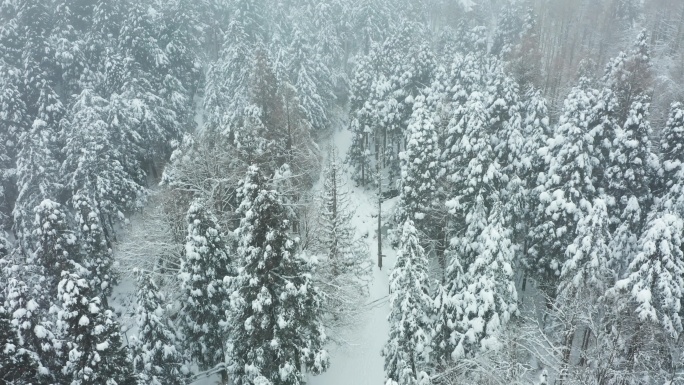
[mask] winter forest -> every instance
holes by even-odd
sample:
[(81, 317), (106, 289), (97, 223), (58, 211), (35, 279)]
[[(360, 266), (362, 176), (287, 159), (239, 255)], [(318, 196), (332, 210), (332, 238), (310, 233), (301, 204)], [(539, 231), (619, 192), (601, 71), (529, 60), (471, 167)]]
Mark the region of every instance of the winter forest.
[(672, 0), (0, 0), (0, 384), (5, 385), (576, 385), (676, 385), (684, 380), (684, 1)]

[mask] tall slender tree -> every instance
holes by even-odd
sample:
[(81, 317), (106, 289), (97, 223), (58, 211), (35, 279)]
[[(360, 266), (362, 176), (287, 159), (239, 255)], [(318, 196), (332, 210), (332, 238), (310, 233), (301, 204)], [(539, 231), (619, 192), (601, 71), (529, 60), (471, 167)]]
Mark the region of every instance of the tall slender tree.
[(324, 372), (328, 366), (328, 353), (323, 347), (326, 337), (322, 325), (321, 303), (323, 299), (311, 276), (313, 262), (297, 251), (297, 242), (288, 235), (292, 213), (284, 206), (278, 193), (270, 189), (257, 167), (251, 166), (241, 186), (240, 194), (243, 199), (239, 210), (243, 217), (237, 232), (239, 237), (238, 256), (239, 266), (237, 276), (226, 278), (232, 292), (230, 309), (228, 313), (230, 336), (228, 354), (231, 360), (232, 381), (238, 385), (251, 384), (258, 376), (263, 376), (274, 385), (301, 384), (304, 380), (303, 367), (314, 374)]
[(432, 301), (429, 295), (428, 273), (427, 259), (412, 221), (408, 218), (403, 225), (397, 261), (390, 275), (390, 284), (391, 296), (390, 300), (391, 312), (388, 318), (390, 322), (390, 330), (389, 339), (386, 343), (382, 353), (385, 358), (385, 371), (388, 384), (413, 385), (430, 383), (429, 377), (426, 371)]
[(167, 313), (167, 304), (163, 294), (154, 282), (150, 273), (137, 271), (137, 311), (138, 337), (137, 345), (134, 345), (134, 358), (133, 362), (139, 377), (139, 381), (154, 385), (181, 385), (186, 384), (188, 370), (184, 366), (184, 358), (179, 347), (181, 342), (174, 325)]
[[(232, 261), (216, 219), (204, 202), (196, 199), (187, 212), (187, 235), (184, 254), (181, 260), (180, 275), (185, 305), (182, 314), (181, 323), (188, 346), (190, 356), (198, 362), (203, 369), (209, 369), (226, 362), (226, 338), (221, 323), (224, 319), (224, 313), (229, 304), (229, 293), (223, 279), (234, 274)], [(227, 374), (223, 371), (224, 380)]]
[(77, 385), (112, 383), (126, 385), (135, 383), (129, 353), (124, 345), (119, 323), (115, 320), (113, 311), (103, 306), (99, 297), (95, 296), (86, 278), (88, 272), (78, 264), (72, 264), (71, 270), (65, 271), (59, 284), (59, 300), (60, 306), (57, 325), (64, 344), (66, 359), (62, 372), (66, 384)]

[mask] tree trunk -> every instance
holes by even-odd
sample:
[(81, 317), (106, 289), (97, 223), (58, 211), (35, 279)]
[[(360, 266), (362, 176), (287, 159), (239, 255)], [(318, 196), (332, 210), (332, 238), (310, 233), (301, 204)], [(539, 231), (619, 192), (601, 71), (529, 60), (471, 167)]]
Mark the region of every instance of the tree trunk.
[(381, 224), (382, 212), (382, 171), (379, 160), (376, 165), (377, 171), (378, 195), (378, 213), (377, 233), (378, 245), (377, 243), (378, 250), (377, 259), (378, 266), (381, 271), (382, 267), (382, 228)]

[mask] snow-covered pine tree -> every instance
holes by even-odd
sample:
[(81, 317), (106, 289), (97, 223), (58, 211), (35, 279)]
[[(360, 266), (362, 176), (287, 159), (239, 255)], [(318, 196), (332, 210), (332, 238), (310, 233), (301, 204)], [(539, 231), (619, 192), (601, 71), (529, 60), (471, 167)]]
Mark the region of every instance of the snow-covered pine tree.
[[(7, 233), (0, 227), (0, 276), (3, 276), (3, 274), (7, 268), (9, 263), (8, 257), (12, 254), (12, 248), (10, 242), (9, 242)], [(0, 295), (4, 295), (1, 289), (0, 291)], [(4, 300), (4, 297), (1, 297), (0, 299)], [(4, 303), (4, 301), (0, 302), (0, 303)]]
[(446, 285), (439, 283), (435, 292), (433, 302), (433, 322), (431, 326), (430, 353), (430, 357), (431, 365), (436, 368), (443, 368), (449, 365), (458, 341), (460, 337), (459, 332), (455, 330), (454, 323), (458, 320), (462, 318), (462, 309), (456, 305), (455, 297), (450, 294), (450, 290), (455, 282), (460, 282), (463, 271), (458, 260), (452, 252), (452, 257), (449, 265), (446, 270), (446, 276), (455, 277), (456, 281), (448, 281)]
[[(19, 18), (20, 4), (15, 2), (3, 1), (0, 5), (0, 51), (2, 59), (0, 66), (4, 72), (10, 68), (14, 70), (22, 67), (21, 55), (22, 57), (23, 41), (24, 37), (22, 33)], [(3, 81), (8, 79), (6, 77)]]
[[(130, 102), (128, 108), (137, 113), (139, 123), (131, 126), (144, 144), (140, 147), (142, 160), (148, 170), (156, 174), (154, 162), (158, 157), (166, 157), (170, 151), (169, 141), (181, 138), (182, 124), (187, 122), (187, 116), (179, 117), (174, 108), (177, 103), (187, 108), (186, 92), (173, 72), (169, 72), (168, 67), (170, 62), (165, 50), (159, 46), (159, 33), (162, 22), (157, 6), (151, 3), (134, 3), (126, 3), (126, 15), (121, 22), (121, 26), (117, 39), (117, 51), (124, 57), (122, 89), (117, 92)], [(181, 91), (179, 95), (172, 95)]]
[(457, 43), (459, 51), (463, 54), (472, 54), (483, 57), (487, 54), (489, 32), (488, 32), (487, 27), (480, 25), (470, 28), (469, 29), (467, 23), (464, 23), (462, 27), (459, 31), (459, 38)]
[(229, 25), (226, 32), (227, 40), (221, 50), (219, 60), (211, 64), (206, 76), (204, 108), (207, 116), (206, 129), (218, 133), (222, 133), (231, 139), (235, 137), (236, 131), (242, 124), (242, 115), (249, 102), (249, 80), (251, 64), (253, 60), (253, 48), (249, 42), (242, 23), (240, 19), (234, 18)]
[(291, 238), (288, 232), (293, 214), (284, 206), (278, 193), (270, 188), (256, 166), (251, 166), (245, 179), (241, 184), (240, 195), (243, 200), (238, 211), (243, 215), (240, 226), (236, 231), (239, 238), (238, 254), (239, 264), (237, 276), (225, 279), (232, 291), (230, 309), (228, 313), (230, 370), (232, 374), (231, 380), (237, 385), (251, 384), (257, 377), (263, 376), (274, 385), (294, 385), (304, 383), (303, 368), (315, 374), (325, 371), (328, 366), (328, 352), (323, 348), (326, 338), (322, 325), (321, 303), (323, 299), (311, 276), (314, 261), (297, 252), (297, 240)]
[[(522, 235), (525, 227), (523, 218), (528, 210), (526, 200), (529, 196), (528, 190), (531, 164), (528, 163), (536, 157), (537, 146), (541, 145), (539, 136), (544, 135), (537, 132), (532, 132), (530, 137), (525, 136), (529, 130), (539, 130), (539, 127), (526, 127), (527, 122), (523, 122), (523, 115), (529, 113), (533, 114), (544, 113), (544, 106), (527, 106), (520, 100), (518, 86), (514, 80), (505, 72), (501, 63), (492, 59), (487, 64), (486, 79), (488, 94), (487, 101), (490, 120), (488, 129), (491, 134), (493, 146), (496, 156), (495, 165), (501, 169), (496, 181), (501, 186), (497, 193), (504, 204), (502, 214), (503, 226), (517, 231), (513, 232), (509, 235), (517, 250), (524, 242)], [(524, 108), (531, 109), (538, 108), (542, 111), (523, 111)]]
[(244, 26), (244, 30), (250, 43), (263, 43), (268, 39), (269, 27), (267, 23), (268, 18), (275, 15), (272, 14), (273, 8), (267, 6), (267, 3), (261, 0), (231, 0), (230, 5), (233, 16), (231, 23), (239, 20)]
[(518, 84), (522, 93), (525, 94), (541, 86), (542, 74), (542, 51), (540, 45), (539, 32), (539, 28), (534, 8), (528, 8), (523, 17), (523, 23), (520, 35), (520, 42), (515, 46), (508, 59), (508, 68), (512, 76)]
[(63, 208), (59, 203), (49, 200), (43, 200), (35, 209), (35, 218), (33, 224), (34, 229), (32, 235), (33, 245), (28, 256), (28, 264), (37, 266), (42, 272), (46, 281), (45, 285), (42, 289), (47, 297), (45, 303), (50, 303), (57, 294), (58, 285), (62, 278), (62, 272), (68, 270), (73, 262), (80, 262), (81, 256), (76, 237), (70, 227)]
[[(646, 97), (635, 99), (630, 108), (624, 128), (615, 130), (615, 138), (612, 145), (610, 155), (610, 162), (605, 168), (605, 177), (607, 181), (606, 192), (615, 200), (615, 204), (609, 208), (611, 219), (611, 229), (619, 225), (631, 198), (635, 196), (642, 211), (647, 212), (651, 207), (653, 200), (651, 190), (652, 180), (657, 169), (658, 157), (651, 152), (650, 136), (652, 135), (648, 117), (649, 103)], [(641, 235), (643, 228), (643, 223), (633, 223), (632, 233)], [(630, 207), (631, 212), (636, 208)]]
[(124, 345), (119, 324), (115, 319), (113, 311), (102, 305), (100, 298), (92, 291), (86, 278), (88, 272), (75, 262), (68, 271), (64, 271), (59, 286), (59, 306), (57, 326), (59, 331), (59, 337), (63, 341), (66, 361), (62, 369), (64, 384), (75, 385), (92, 385), (103, 384), (131, 385), (136, 383), (133, 373), (129, 353)]
[(645, 222), (644, 218), (648, 211), (640, 205), (639, 201), (635, 196), (631, 196), (627, 201), (624, 209), (619, 218), (619, 222), (616, 229), (612, 233), (608, 247), (610, 251), (610, 255), (608, 263), (610, 273), (607, 279), (607, 283), (610, 287), (619, 279), (623, 278), (631, 261), (635, 258), (639, 250), (639, 238), (642, 233)]
[[(108, 125), (110, 106), (108, 101), (98, 95), (91, 89), (85, 89), (77, 96), (61, 124), (66, 136), (65, 159), (61, 168), (63, 179), (72, 196), (88, 197), (93, 210), (97, 210), (101, 228), (106, 242), (113, 241), (113, 225), (123, 217), (122, 213), (135, 207), (138, 199), (143, 195), (142, 181), (138, 175), (131, 175), (126, 168), (126, 155), (120, 152), (133, 150), (116, 139), (118, 127)], [(76, 201), (72, 199), (74, 209), (81, 210)]]
[(518, 44), (521, 37), (522, 28), (524, 25), (522, 17), (522, 11), (519, 3), (514, 2), (510, 2), (504, 9), (502, 13), (499, 17), (490, 52), (491, 54), (503, 59), (508, 58)]
[(250, 64), (249, 89), (249, 103), (244, 110), (242, 118), (242, 127), (234, 132), (234, 141), (241, 157), (248, 164), (259, 164), (270, 172), (274, 172), (284, 164), (292, 161), (292, 151), (294, 139), (293, 122), (288, 125), (285, 109), (281, 84), (276, 76), (275, 67), (266, 47), (261, 45), (254, 48), (253, 60)]
[[(442, 154), (451, 183), (450, 198), (446, 203), (449, 210), (451, 237), (448, 251), (449, 265), (447, 269), (445, 290), (449, 297), (440, 299), (437, 319), (446, 320), (449, 330), (443, 330), (438, 333), (439, 340), (434, 343), (439, 359), (448, 362), (471, 354), (480, 349), (495, 348), (500, 325), (506, 322), (515, 309), (514, 299), (516, 295), (512, 280), (512, 251), (510, 232), (505, 226), (505, 219), (500, 200), (507, 184), (497, 158), (494, 138), (500, 133), (490, 131), (490, 120), (486, 102), (489, 95), (476, 91), (467, 96), (466, 104), (458, 108), (448, 126), (447, 146)], [(491, 292), (494, 288), (500, 298), (497, 303), (490, 303), (485, 296), (480, 296), (480, 290)], [(499, 260), (491, 272), (482, 267), (483, 257), (487, 263)], [(487, 274), (496, 274), (499, 281), (495, 285)], [(482, 333), (488, 328), (491, 333), (487, 338)]]
[[(85, 43), (90, 48), (86, 55), (88, 62), (88, 73), (99, 73), (102, 77), (97, 87), (97, 91), (102, 95), (112, 95), (112, 93), (118, 93), (125, 80), (122, 75), (124, 66), (122, 54), (117, 49), (121, 25), (125, 14), (124, 3), (114, 3), (104, 0), (95, 0), (93, 6), (89, 29), (85, 37)], [(83, 84), (83, 88), (90, 88), (94, 84)]]
[[(5, 290), (6, 294), (5, 306), (11, 317), (11, 324), (18, 334), (18, 348), (30, 357), (31, 364), (35, 366), (35, 370), (27, 374), (36, 384), (45, 385), (60, 383), (61, 375), (60, 371), (62, 362), (61, 356), (61, 342), (55, 338), (53, 322), (47, 320), (48, 305), (42, 306), (39, 302), (45, 302), (38, 291), (30, 288), (20, 276), (9, 277)], [(15, 274), (19, 271), (19, 267), (12, 269)]]
[(200, 40), (203, 33), (199, 33), (198, 28), (202, 23), (198, 10), (204, 4), (186, 0), (175, 0), (159, 6), (162, 20), (157, 23), (161, 25), (156, 31), (159, 46), (164, 52), (168, 60), (161, 72), (162, 84), (159, 95), (170, 109), (175, 112), (175, 118), (168, 123), (178, 125), (180, 130), (183, 131), (184, 125), (194, 125), (194, 104), (192, 100), (201, 84), (203, 75), (199, 58), (195, 53), (196, 48), (202, 45)]
[(305, 14), (306, 18), (300, 18), (306, 24), (305, 29), (309, 38), (313, 43), (313, 47), (319, 62), (326, 67), (330, 74), (330, 79), (326, 81), (331, 84), (338, 95), (347, 98), (349, 85), (345, 66), (340, 66), (345, 57), (346, 52), (345, 45), (345, 37), (350, 35), (349, 26), (346, 22), (349, 10), (348, 3), (343, 0), (335, 0), (323, 3), (314, 1), (302, 2), (302, 10), (292, 6), (293, 15)]
[(84, 38), (89, 22), (88, 18), (92, 12), (92, 2), (87, 2), (58, 0), (51, 3), (53, 13), (54, 23), (51, 27), (50, 35), (47, 40), (55, 58), (55, 65), (59, 67), (61, 78), (56, 83), (61, 94), (70, 96), (80, 92), (81, 81), (80, 76), (85, 73), (85, 65), (89, 64), (85, 57), (86, 49), (83, 49)]
[(371, 158), (368, 127), (361, 122), (363, 121), (353, 117), (350, 122), (349, 129), (352, 133), (352, 141), (345, 161), (352, 169), (352, 178), (364, 186), (371, 178)]
[(335, 98), (331, 81), (331, 74), (326, 63), (320, 62), (320, 58), (316, 57), (312, 42), (306, 39), (303, 32), (295, 28), (293, 40), (289, 48), (289, 55), (290, 61), (288, 65), (289, 79), (296, 89), (301, 109), (314, 130), (325, 130), (330, 128), (331, 122), (330, 113)]
[(644, 3), (639, 0), (617, 0), (611, 3), (611, 10), (615, 18), (621, 22), (625, 28), (631, 28), (642, 16)]
[(639, 241), (639, 252), (630, 263), (628, 277), (617, 282), (615, 288), (628, 291), (630, 298), (634, 301), (636, 317), (639, 322), (650, 322), (661, 327), (665, 333), (675, 340), (682, 331), (681, 301), (684, 296), (684, 254), (682, 250), (682, 234), (684, 230), (684, 224), (681, 218), (666, 211), (658, 210), (651, 216)]
[(429, 377), (426, 371), (427, 367), (427, 352), (431, 327), (430, 320), (432, 308), (432, 300), (429, 294), (428, 271), (428, 262), (424, 251), (420, 244), (418, 233), (411, 220), (407, 218), (402, 227), (402, 231), (396, 263), (390, 275), (390, 303), (391, 311), (388, 319), (390, 323), (389, 339), (386, 343), (382, 353), (385, 358), (385, 371), (388, 385), (414, 385), (430, 383)]
[[(487, 110), (486, 99), (487, 95), (479, 92), (473, 92), (468, 96), (466, 104), (455, 113), (458, 119), (451, 120), (448, 129), (448, 135), (442, 157), (446, 165), (447, 175), (451, 183), (450, 187), (454, 194), (451, 198), (450, 206), (459, 219), (466, 217), (475, 206), (477, 196), (483, 194), (485, 190), (492, 193), (486, 195), (491, 202), (496, 202), (504, 187), (499, 163), (496, 159), (495, 149), (493, 145), (493, 133), (489, 129), (489, 115)], [(464, 222), (456, 220), (461, 226), (465, 226)]]
[(439, 144), (435, 125), (433, 121), (433, 113), (422, 96), (419, 96), (414, 103), (413, 114), (408, 127), (408, 138), (405, 152), (400, 153), (402, 171), (401, 176), (400, 210), (404, 213), (401, 219), (411, 219), (418, 230), (425, 234), (433, 235), (430, 223), (430, 213), (434, 209), (437, 190), (437, 184), (436, 177), (439, 170)]
[(564, 102), (564, 108), (554, 136), (543, 150), (548, 168), (539, 181), (543, 184), (537, 188), (534, 193), (538, 198), (537, 213), (539, 219), (531, 233), (534, 245), (530, 250), (530, 258), (533, 264), (534, 277), (550, 296), (554, 297), (556, 281), (565, 260), (565, 250), (572, 242), (576, 234), (577, 223), (585, 214), (592, 201), (596, 197), (599, 186), (597, 174), (603, 154), (601, 148), (596, 145), (597, 137), (597, 130), (606, 119), (601, 110), (608, 107), (599, 102), (601, 95), (598, 91), (589, 87), (587, 79), (581, 78), (579, 86), (574, 88)]
[(11, 316), (5, 309), (3, 305), (0, 305), (0, 380), (4, 384), (26, 384), (30, 382), (36, 370), (36, 366), (28, 353), (23, 349), (19, 343), (19, 338), (16, 330), (10, 322)]
[(371, 156), (370, 146), (371, 120), (364, 107), (373, 92), (376, 62), (376, 58), (372, 56), (362, 56), (358, 60), (351, 83), (350, 114), (349, 130), (353, 133), (352, 142), (346, 158), (346, 162), (352, 169), (352, 178), (363, 185), (372, 179)]
[(615, 109), (619, 125), (623, 125), (629, 115), (632, 104), (637, 101), (645, 95), (651, 94), (652, 80), (652, 71), (651, 56), (649, 46), (649, 38), (646, 31), (642, 30), (637, 37), (632, 49), (629, 54), (622, 52), (608, 63), (602, 82), (604, 86), (612, 90), (615, 94), (617, 101), (617, 105)]
[(18, 195), (13, 211), (14, 221), (14, 230), (23, 248), (29, 247), (29, 238), (31, 234), (33, 219), (33, 209), (46, 199), (55, 199), (59, 196), (62, 187), (59, 180), (58, 145), (58, 123), (63, 113), (63, 108), (58, 96), (52, 89), (47, 81), (42, 81), (39, 86), (39, 95), (36, 104), (38, 108), (33, 116), (29, 110), (28, 114), (33, 117), (30, 129), (23, 131), (19, 139), (19, 151), (17, 158), (16, 174)]
[(429, 45), (426, 41), (424, 29), (418, 24), (404, 20), (382, 46), (380, 54), (381, 75), (376, 86), (376, 97), (380, 99), (374, 112), (377, 116), (377, 125), (373, 139), (379, 145), (383, 158), (383, 168), (388, 168), (388, 174), (391, 181), (400, 177), (401, 168), (399, 153), (409, 134), (408, 127), (413, 111), (415, 99), (432, 83), (435, 64), (435, 59)]
[(592, 297), (594, 301), (604, 294), (610, 281), (611, 272), (609, 262), (611, 254), (609, 247), (611, 242), (610, 219), (605, 200), (601, 198), (595, 198), (587, 210), (587, 214), (580, 219), (577, 225), (575, 240), (566, 248), (566, 259), (561, 269), (559, 288), (559, 296), (565, 299), (586, 298)]
[[(31, 354), (25, 348), (21, 346), (17, 326), (12, 324), (13, 317), (5, 307), (5, 291), (7, 287), (0, 291), (0, 382), (4, 384), (25, 384), (30, 383), (32, 378), (36, 377), (37, 366)], [(0, 277), (4, 282), (9, 283), (9, 278), (0, 271)], [(1, 254), (0, 256), (1, 269), (5, 267)]]
[(182, 285), (184, 307), (182, 311), (180, 322), (187, 344), (188, 354), (199, 363), (201, 369), (209, 369), (226, 362), (226, 342), (228, 338), (224, 333), (220, 324), (225, 318), (225, 311), (229, 304), (230, 293), (224, 283), (225, 278), (233, 275), (233, 262), (228, 254), (228, 250), (216, 218), (203, 201), (195, 200), (188, 210), (186, 219), (187, 227), (187, 237), (184, 254), (181, 260), (180, 276)]
[(551, 126), (547, 102), (540, 90), (532, 89), (526, 93), (523, 98), (522, 119), (522, 132), (526, 140), (522, 151), (524, 155), (522, 162), (527, 170), (526, 180), (530, 183), (530, 187), (535, 187), (539, 173), (545, 169), (544, 159), (539, 154), (539, 150), (545, 147), (551, 133)]
[[(9, 230), (10, 223), (8, 219), (12, 217), (12, 211), (16, 197), (17, 180), (16, 182), (17, 154), (20, 150), (19, 139), (30, 125), (28, 113), (20, 89), (20, 71), (0, 59), (0, 98), (0, 144), (0, 180), (0, 189), (2, 189), (3, 203), (0, 204), (0, 215), (4, 229)], [(11, 55), (5, 51), (0, 56)]]
[(385, 0), (381, 1), (363, 0), (351, 5), (351, 27), (357, 49), (365, 54), (369, 54), (375, 43), (382, 42), (386, 36), (386, 32), (389, 28), (388, 24), (391, 19), (391, 3)]
[(92, 200), (82, 195), (76, 195), (72, 197), (73, 206), (76, 211), (75, 220), (78, 231), (78, 237), (82, 252), (83, 252), (82, 261), (89, 273), (88, 277), (90, 287), (105, 305), (116, 281), (115, 273), (112, 268), (113, 262), (112, 251), (107, 240), (101, 220), (101, 216), (99, 211), (95, 206)]
[(496, 148), (498, 161), (511, 183), (523, 184), (521, 181), (515, 182), (512, 170), (520, 170), (522, 161), (522, 149), (527, 138), (522, 136), (522, 111), (523, 105), (520, 100), (518, 84), (504, 71), (503, 64), (495, 60), (488, 60), (485, 69), (487, 97), (486, 103), (490, 120), (489, 130), (498, 137)]
[(335, 149), (331, 146), (328, 155), (327, 163), (323, 173), (323, 184), (318, 201), (320, 209), (319, 218), (319, 236), (316, 243), (316, 250), (326, 256), (326, 264), (334, 278), (344, 274), (348, 279), (350, 275), (363, 280), (368, 272), (366, 249), (356, 236), (356, 230), (353, 226), (352, 219), (354, 215), (354, 210), (344, 178), (344, 171)]
[(662, 171), (657, 175), (656, 182), (652, 188), (658, 197), (665, 197), (665, 204), (670, 206), (674, 205), (674, 209), (679, 213), (684, 213), (684, 202), (682, 198), (684, 190), (684, 106), (680, 103), (673, 103), (670, 109), (669, 116), (666, 124), (661, 133), (661, 155)]
[(133, 364), (137, 373), (139, 380), (146, 384), (155, 385), (183, 385), (187, 383), (188, 370), (185, 365), (176, 328), (167, 313), (167, 304), (164, 296), (152, 279), (150, 272), (137, 271), (137, 314), (138, 336), (137, 341), (134, 345), (134, 357)]
[[(510, 202), (513, 213), (517, 214), (513, 228), (513, 238), (521, 247), (520, 267), (524, 269), (526, 276), (534, 262), (529, 254), (529, 250), (534, 241), (530, 236), (530, 231), (535, 227), (539, 220), (538, 216), (544, 214), (535, 209), (538, 203), (535, 192), (539, 185), (539, 176), (545, 172), (547, 165), (540, 151), (546, 147), (551, 131), (549, 114), (546, 101), (539, 90), (530, 89), (524, 97), (522, 112), (522, 134), (525, 140), (521, 149), (518, 175), (523, 183), (521, 187), (523, 194), (517, 202)], [(527, 286), (525, 281), (523, 287)]]
[[(513, 274), (513, 262), (514, 250), (510, 238), (510, 230), (505, 227), (501, 208), (495, 207), (489, 217), (483, 217), (484, 223), (470, 223), (466, 239), (475, 235), (471, 244), (463, 243), (455, 252), (463, 265), (463, 275), (451, 288), (455, 307), (461, 309), (454, 313), (461, 316), (453, 326), (459, 337), (450, 357), (455, 360), (474, 355), (483, 351), (498, 350), (502, 347), (501, 334), (508, 321), (518, 313), (517, 296)], [(484, 199), (478, 196), (476, 206), (472, 214), (473, 218), (484, 214)]]

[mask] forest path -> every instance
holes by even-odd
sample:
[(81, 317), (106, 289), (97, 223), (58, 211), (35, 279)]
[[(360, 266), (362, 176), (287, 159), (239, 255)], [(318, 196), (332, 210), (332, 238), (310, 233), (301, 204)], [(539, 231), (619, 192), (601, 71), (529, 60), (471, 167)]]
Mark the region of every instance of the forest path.
[[(368, 257), (372, 260), (372, 279), (370, 283), (367, 301), (355, 326), (347, 330), (341, 331), (342, 335), (336, 337), (347, 342), (328, 347), (331, 358), (329, 371), (317, 376), (310, 376), (309, 385), (383, 385), (385, 380), (384, 361), (381, 352), (389, 333), (389, 324), (387, 318), (389, 314), (389, 288), (388, 275), (395, 262), (395, 251), (387, 244), (383, 245), (384, 260), (382, 270), (377, 268), (377, 198), (373, 191), (354, 186), (354, 182), (348, 181), (347, 185), (350, 192), (350, 202), (355, 211), (353, 223), (358, 235), (367, 241), (369, 253)], [(351, 144), (352, 133), (345, 128), (333, 134), (332, 141), (340, 158), (344, 158)], [(389, 214), (397, 198), (383, 202), (383, 218)]]

